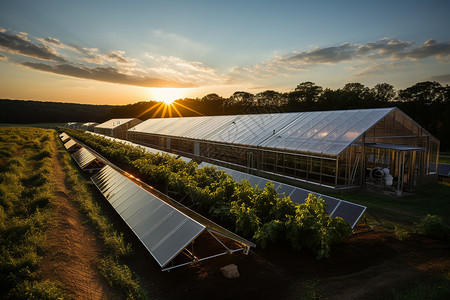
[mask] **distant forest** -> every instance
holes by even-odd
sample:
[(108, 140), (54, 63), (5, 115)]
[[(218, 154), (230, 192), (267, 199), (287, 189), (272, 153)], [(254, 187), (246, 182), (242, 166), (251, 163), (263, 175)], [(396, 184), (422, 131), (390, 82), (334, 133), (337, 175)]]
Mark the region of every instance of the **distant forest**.
[(114, 106), (108, 105), (94, 105), (70, 103), (36, 101), (26, 100), (16, 100), (0, 99), (0, 123), (26, 124), (35, 123), (62, 123), (74, 121), (79, 122), (88, 122), (93, 120), (106, 121), (106, 117)]
[(371, 88), (367, 87), (360, 83), (348, 83), (342, 88), (334, 90), (316, 85), (312, 82), (301, 82), (292, 92), (282, 93), (270, 90), (255, 94), (242, 91), (237, 91), (227, 99), (215, 94), (210, 94), (203, 97), (194, 99), (188, 98), (176, 100), (170, 109), (160, 102), (152, 101), (138, 102), (134, 104), (119, 106), (73, 104), (65, 103), (10, 100), (0, 100), (0, 123), (32, 123), (67, 122), (72, 121), (85, 122), (92, 121), (101, 122), (113, 118), (127, 118), (134, 117), (144, 120), (151, 118), (162, 117), (235, 114), (252, 114), (282, 112), (292, 112), (390, 107), (396, 106), (434, 135), (441, 140), (441, 150), (450, 151), (450, 87), (434, 82), (426, 81), (398, 91), (392, 85), (385, 83), (378, 84)]

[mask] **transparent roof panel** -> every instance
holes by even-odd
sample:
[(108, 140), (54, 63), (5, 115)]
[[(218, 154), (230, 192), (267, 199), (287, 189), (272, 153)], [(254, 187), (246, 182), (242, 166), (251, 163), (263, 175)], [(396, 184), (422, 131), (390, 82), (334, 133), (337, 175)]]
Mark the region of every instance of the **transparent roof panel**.
[(395, 108), (305, 112), (273, 114), (208, 116), (164, 119), (150, 119), (132, 128), (133, 131), (142, 132), (216, 142), (272, 148), (301, 152), (335, 155), (340, 153), (369, 128)]
[(336, 155), (340, 153), (362, 134), (390, 112), (393, 108), (377, 109), (357, 110), (337, 111), (315, 112), (300, 113), (304, 115), (293, 121), (278, 134), (260, 145), (260, 146), (294, 151), (332, 155)]
[(111, 129), (120, 126), (133, 120), (133, 118), (128, 118), (124, 119), (112, 119), (100, 124), (95, 127), (99, 128), (104, 128)]

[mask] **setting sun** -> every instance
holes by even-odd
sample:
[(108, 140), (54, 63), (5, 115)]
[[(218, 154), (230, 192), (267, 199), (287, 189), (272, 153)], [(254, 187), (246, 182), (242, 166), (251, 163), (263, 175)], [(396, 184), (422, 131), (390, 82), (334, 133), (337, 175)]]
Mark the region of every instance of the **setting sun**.
[(163, 102), (167, 104), (171, 104), (174, 101), (178, 99), (186, 97), (185, 96), (185, 89), (181, 88), (151, 88), (150, 91), (151, 99), (156, 101)]

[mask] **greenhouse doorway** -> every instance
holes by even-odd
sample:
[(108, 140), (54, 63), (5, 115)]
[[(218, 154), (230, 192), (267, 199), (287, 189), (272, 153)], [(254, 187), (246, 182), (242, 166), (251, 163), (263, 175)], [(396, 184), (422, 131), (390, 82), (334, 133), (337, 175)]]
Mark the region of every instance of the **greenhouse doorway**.
[(420, 176), (425, 175), (425, 148), (413, 147), (405, 145), (375, 143), (366, 144), (365, 155), (365, 164), (366, 174), (365, 179), (367, 187), (374, 186), (382, 190), (395, 191), (396, 195), (401, 195), (405, 191), (409, 192), (414, 190)]

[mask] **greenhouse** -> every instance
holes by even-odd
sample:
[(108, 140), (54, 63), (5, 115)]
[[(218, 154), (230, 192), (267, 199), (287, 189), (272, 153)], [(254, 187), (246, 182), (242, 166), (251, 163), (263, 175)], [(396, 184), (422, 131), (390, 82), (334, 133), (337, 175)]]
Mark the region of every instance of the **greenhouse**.
[(108, 136), (122, 139), (126, 139), (127, 130), (132, 127), (142, 122), (141, 120), (133, 118), (128, 118), (126, 119), (112, 119), (110, 120), (95, 126), (94, 131), (95, 133), (102, 134)]
[(369, 186), (379, 186), (399, 192), (413, 190), (416, 185), (437, 180), (436, 168), (439, 151), (439, 141), (398, 108), (303, 112), (249, 115), (232, 115), (158, 119), (150, 119), (139, 124), (128, 130), (128, 140), (136, 143), (225, 166), (240, 169), (253, 174), (297, 184), (302, 183), (312, 184), (335, 189), (362, 188)]
[(89, 123), (85, 123), (81, 125), (81, 129), (87, 131), (94, 132), (94, 128), (98, 125), (99, 125), (99, 123), (93, 122), (87, 122)]

